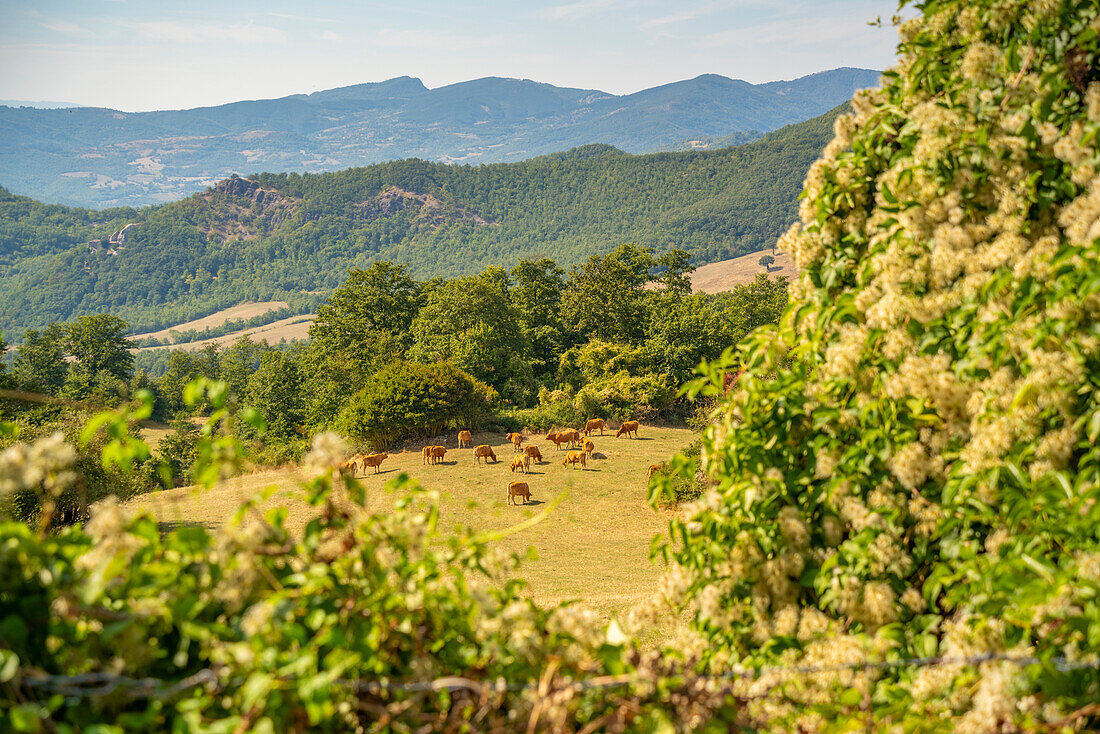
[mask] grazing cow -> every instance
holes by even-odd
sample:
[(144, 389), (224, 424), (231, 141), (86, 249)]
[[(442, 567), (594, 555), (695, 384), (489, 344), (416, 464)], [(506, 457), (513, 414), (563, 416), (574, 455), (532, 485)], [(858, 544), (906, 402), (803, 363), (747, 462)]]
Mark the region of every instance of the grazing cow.
[(373, 454), (363, 457), (364, 473), (367, 466), (375, 468), (375, 473), (379, 473), (380, 469), (379, 468), (382, 462), (388, 457), (388, 453), (382, 453), (378, 454)]
[(616, 437), (626, 434), (629, 439), (632, 432), (635, 438), (637, 437), (639, 426), (639, 421), (627, 421), (622, 423), (616, 434)]
[(442, 462), (447, 450), (444, 446), (431, 446), (431, 464), (437, 464)]
[(520, 433), (511, 433), (507, 435), (509, 440), (513, 445), (515, 452), (519, 452), (522, 450), (521, 445), (524, 439), (523, 435)]
[[(363, 455), (356, 455), (341, 463), (341, 470), (350, 470), (352, 476), (356, 476), (359, 471), (363, 459)], [(365, 467), (362, 468), (365, 474)]]
[(526, 454), (537, 462), (542, 462), (543, 460), (541, 453), (537, 446), (531, 445), (526, 446), (524, 450)]
[(508, 499), (509, 503), (516, 504), (515, 497), (523, 497), (525, 505), (531, 498), (530, 488), (526, 482), (511, 482), (508, 486)]
[(497, 458), (490, 445), (482, 445), (474, 448), (475, 463), (480, 463), (480, 458), (485, 458), (487, 463), (490, 458), (496, 463)]
[(601, 435), (604, 435), (605, 423), (604, 419), (589, 419), (586, 423), (584, 431), (585, 436), (587, 436), (593, 431), (599, 429)]
[(586, 456), (584, 452), (580, 451), (570, 451), (562, 462), (562, 466), (571, 465), (574, 470), (579, 462), (583, 471), (586, 467)]
[(422, 463), (427, 464), (431, 463), (431, 452), (432, 446), (424, 446), (422, 450)]
[(553, 442), (560, 451), (561, 448), (561, 444), (570, 442), (568, 439), (563, 437), (563, 432), (551, 432), (547, 434), (547, 440)]
[(594, 443), (590, 440), (585, 440), (583, 447), (584, 452), (586, 453), (589, 458), (591, 458), (594, 451)]
[(463, 448), (472, 446), (472, 435), (470, 431), (466, 430), (463, 430), (458, 433), (459, 448)]
[(579, 447), (581, 443), (581, 436), (580, 432), (574, 429), (569, 429), (558, 433), (559, 438), (568, 441), (570, 445)]
[(647, 478), (650, 478), (661, 469), (661, 465), (655, 464), (649, 467), (647, 474)]
[(510, 468), (513, 473), (518, 470), (524, 473), (528, 473), (530, 464), (530, 456), (523, 454), (525, 455), (515, 457), (511, 463)]

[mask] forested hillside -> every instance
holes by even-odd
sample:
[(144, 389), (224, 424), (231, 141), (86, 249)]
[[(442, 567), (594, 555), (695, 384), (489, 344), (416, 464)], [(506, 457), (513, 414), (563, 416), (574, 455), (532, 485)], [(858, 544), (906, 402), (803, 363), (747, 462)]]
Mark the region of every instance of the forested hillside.
[(139, 331), (170, 326), (243, 301), (284, 300), (293, 305), (313, 300), (311, 292), (332, 290), (344, 280), (347, 268), (386, 259), (405, 264), (416, 278), (478, 273), (488, 265), (509, 267), (526, 257), (550, 257), (566, 267), (630, 241), (662, 252), (675, 247), (690, 251), (696, 263), (713, 261), (765, 248), (794, 220), (798, 193), (809, 164), (823, 149), (839, 109), (818, 118), (785, 128), (748, 145), (715, 151), (628, 155), (609, 146), (593, 146), (516, 163), (454, 167), (413, 159), (318, 175), (260, 174), (247, 179), (233, 178), (185, 200), (150, 208), (95, 211), (44, 205), (0, 190), (0, 330), (11, 337), (46, 324), (104, 311), (122, 316)]
[(483, 163), (512, 162), (592, 143), (610, 144), (634, 154), (703, 146), (713, 148), (744, 143), (783, 126), (810, 119), (849, 99), (856, 90), (878, 84), (878, 71), (844, 68), (820, 72), (796, 80), (755, 85), (711, 73), (621, 96), (591, 89), (562, 88), (525, 79), (481, 78), (428, 90), (419, 79), (407, 77), (274, 99), (245, 101), (205, 108), (134, 113), (98, 108), (52, 110), (0, 108), (0, 181), (18, 193), (53, 202), (82, 206), (146, 205), (183, 198), (235, 173), (261, 170), (323, 172), (411, 157), (445, 163)]

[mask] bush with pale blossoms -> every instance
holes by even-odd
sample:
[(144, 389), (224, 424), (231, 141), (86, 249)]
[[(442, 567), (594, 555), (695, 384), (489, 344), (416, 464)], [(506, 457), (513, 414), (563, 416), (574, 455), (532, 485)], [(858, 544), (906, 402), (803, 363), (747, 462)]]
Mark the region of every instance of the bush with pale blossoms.
[[(799, 221), (779, 242), (803, 270), (781, 324), (759, 330), (741, 346), (746, 369), (703, 438), (702, 462), (722, 511), (697, 502), (673, 528), (678, 584), (690, 575), (686, 603), (707, 610), (693, 621), (720, 665), (732, 650), (745, 666), (806, 665), (989, 654), (1064, 659), (1061, 665), (993, 662), (917, 668), (899, 664), (843, 683), (811, 675), (778, 683), (790, 705), (765, 704), (776, 725), (818, 729), (821, 714), (838, 726), (977, 732), (1096, 725), (1100, 683), (1094, 664), (1100, 651), (1100, 586), (1091, 570), (1100, 542), (1100, 13), (1098, 3), (1049, 0), (949, 0), (915, 4), (916, 17), (900, 23), (899, 64), (884, 74), (882, 89), (857, 93), (823, 156), (807, 174)], [(725, 365), (713, 366), (714, 379), (694, 385), (702, 393), (719, 394)], [(721, 615), (723, 605), (747, 614)]]

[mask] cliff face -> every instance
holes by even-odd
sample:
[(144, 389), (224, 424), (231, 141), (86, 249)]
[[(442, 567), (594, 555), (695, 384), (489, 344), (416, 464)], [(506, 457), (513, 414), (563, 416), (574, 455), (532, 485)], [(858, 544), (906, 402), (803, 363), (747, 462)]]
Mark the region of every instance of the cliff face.
[(302, 201), (284, 195), (273, 189), (263, 187), (254, 180), (234, 176), (218, 183), (206, 192), (196, 197), (201, 203), (204, 213), (199, 228), (207, 238), (223, 241), (238, 239), (248, 240), (269, 233), (289, 221), (299, 210)]

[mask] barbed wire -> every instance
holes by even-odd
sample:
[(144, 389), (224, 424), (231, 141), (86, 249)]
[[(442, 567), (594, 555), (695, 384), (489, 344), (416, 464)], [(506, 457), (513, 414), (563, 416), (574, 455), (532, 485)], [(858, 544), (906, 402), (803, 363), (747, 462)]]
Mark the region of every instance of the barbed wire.
[[(693, 676), (695, 680), (729, 681), (734, 680), (754, 680), (772, 675), (813, 675), (831, 673), (956, 665), (974, 666), (989, 662), (1002, 662), (1020, 666), (1047, 665), (1062, 673), (1083, 670), (1100, 670), (1100, 660), (1072, 660), (1062, 657), (1044, 659), (1031, 655), (1014, 655), (1007, 653), (989, 652), (972, 656), (939, 656), (817, 665), (769, 666), (731, 670), (725, 673)], [(205, 685), (221, 688), (221, 677), (216, 669), (206, 668), (175, 683), (153, 678), (137, 679), (110, 673), (90, 673), (71, 676), (24, 676), (20, 682), (28, 688), (44, 690), (62, 695), (71, 700), (106, 696), (118, 692), (130, 700), (144, 698), (168, 699), (189, 689)], [(370, 681), (359, 679), (339, 679), (335, 682), (356, 692), (376, 695), (400, 693), (447, 692), (468, 691), (476, 695), (534, 690), (541, 686), (538, 682), (516, 684), (488, 681), (481, 682), (459, 676), (448, 676), (428, 681), (398, 682)], [(568, 682), (564, 686), (577, 691), (624, 686), (644, 680), (645, 675), (629, 674), (601, 676)]]

